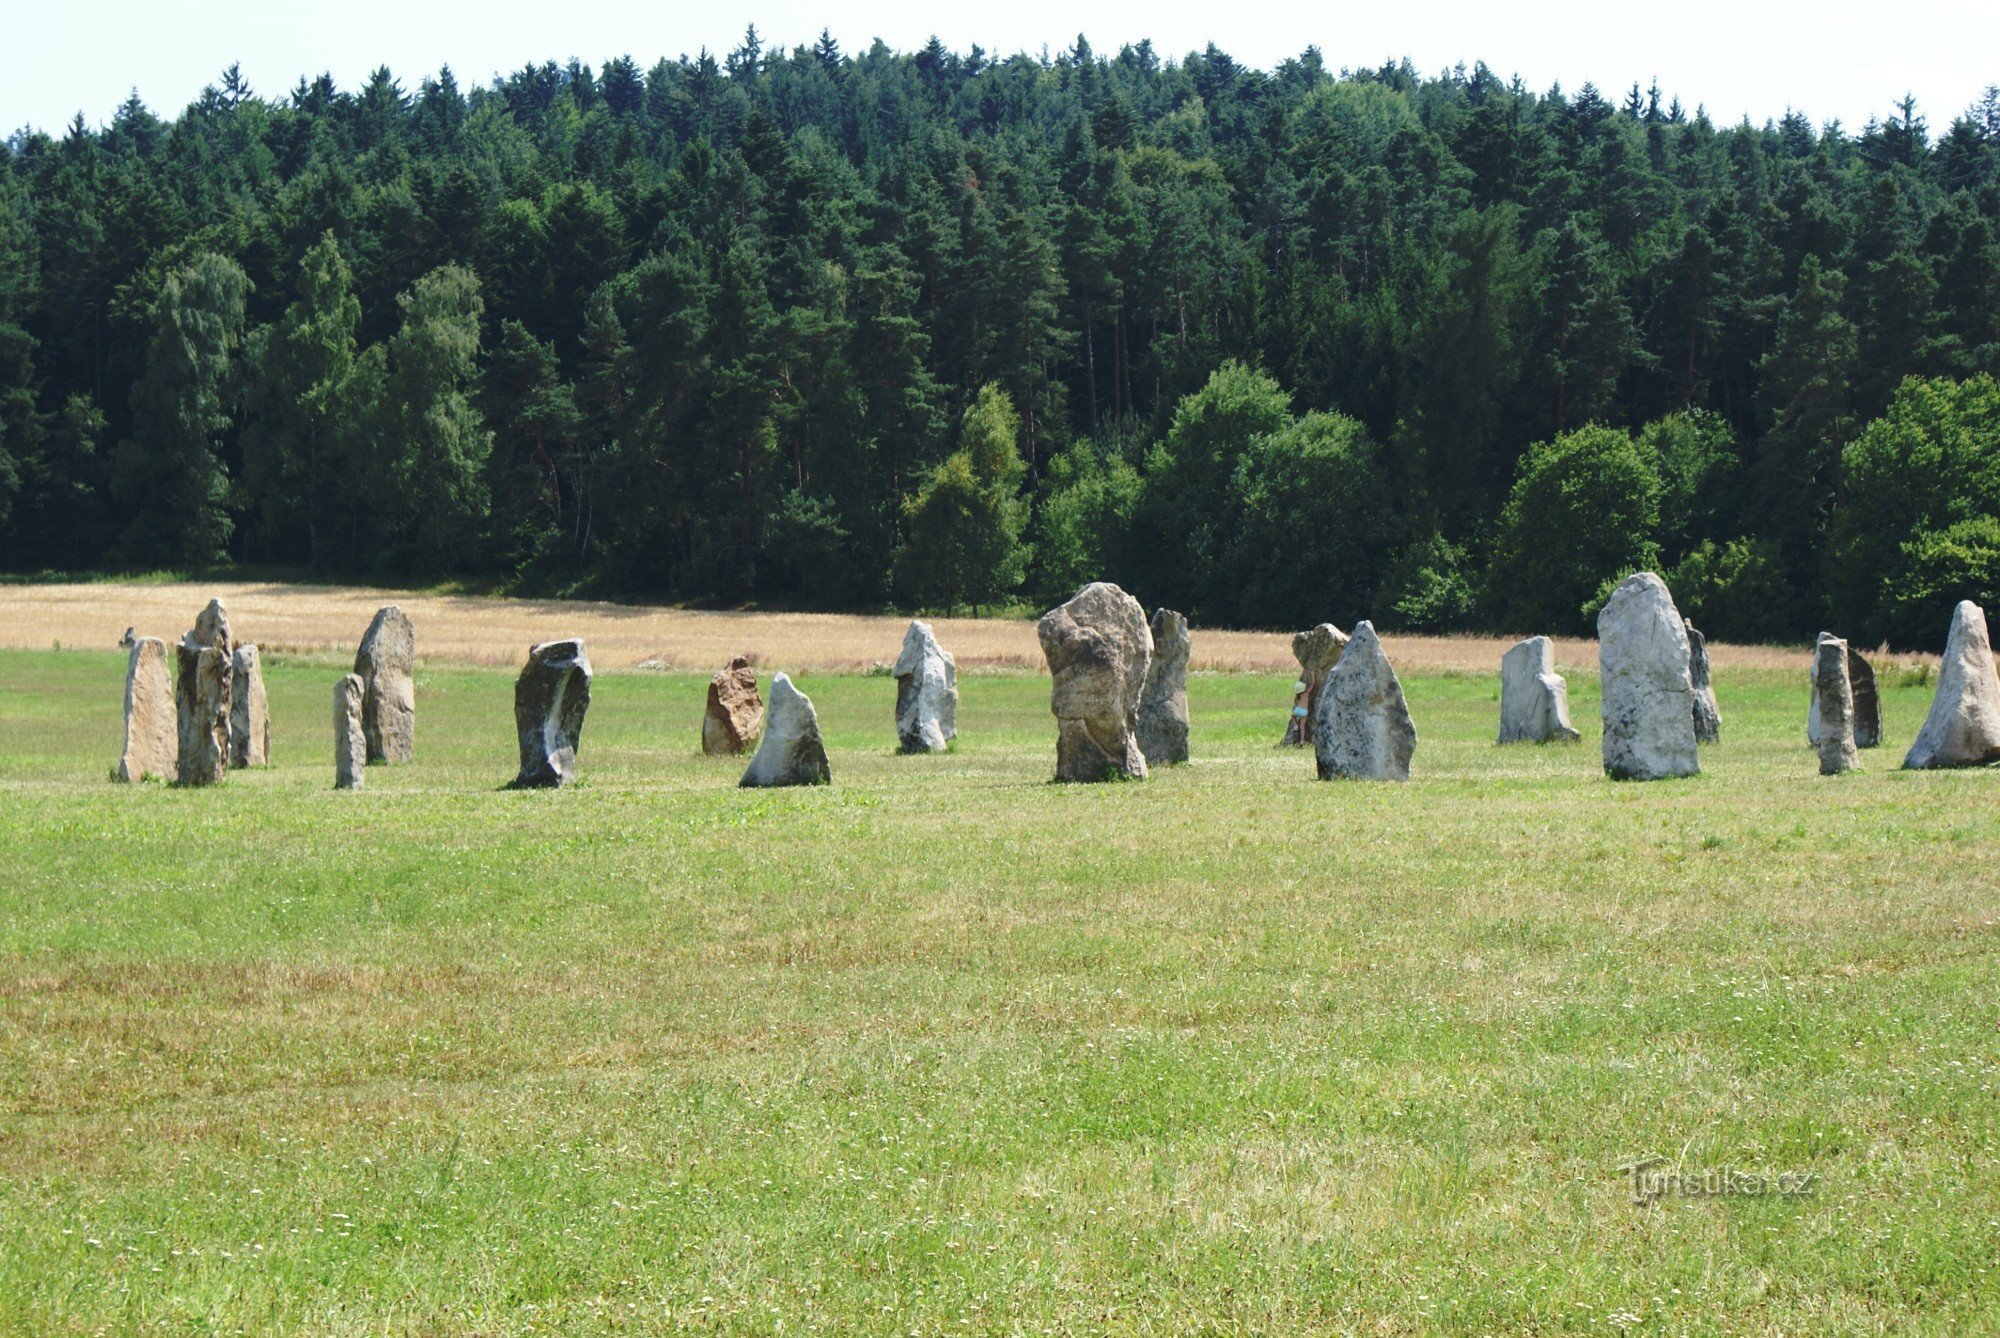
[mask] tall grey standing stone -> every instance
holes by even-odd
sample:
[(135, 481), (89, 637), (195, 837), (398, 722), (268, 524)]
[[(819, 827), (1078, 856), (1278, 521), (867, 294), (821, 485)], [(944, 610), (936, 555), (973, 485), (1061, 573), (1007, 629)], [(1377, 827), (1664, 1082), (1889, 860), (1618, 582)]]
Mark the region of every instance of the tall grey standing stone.
[(1294, 634), (1291, 643), (1292, 652), (1300, 665), (1300, 676), (1295, 684), (1293, 708), (1281, 742), (1285, 746), (1305, 746), (1311, 739), (1313, 711), (1326, 676), (1338, 661), (1349, 641), (1349, 636), (1332, 623), (1323, 623), (1311, 629)]
[[(1851, 694), (1854, 743), (1859, 750), (1878, 746), (1881, 738), (1880, 700), (1873, 671), (1868, 661), (1849, 643), (1846, 655), (1846, 665)], [(1815, 675), (1807, 722), (1807, 739), (1816, 749), (1821, 741), (1821, 704)], [(1821, 633), (1823, 638), (1832, 633)]]
[(1933, 702), (1925, 721), (1903, 762), (1907, 769), (1931, 769), (1979, 766), (2000, 762), (2000, 678), (1996, 673), (1985, 615), (1978, 605), (1967, 599), (1955, 607)]
[(955, 659), (939, 645), (930, 627), (922, 621), (911, 622), (892, 672), (897, 679), (896, 722), (899, 750), (905, 754), (943, 752), (956, 735), (955, 712), (957, 697)]
[(211, 600), (197, 619), (194, 628), (184, 639), (185, 643), (201, 646), (212, 646), (230, 653), (234, 648), (227, 611), (222, 601), (218, 598)]
[(515, 685), (515, 712), (521, 767), (510, 788), (559, 788), (573, 780), (577, 748), (591, 696), (591, 668), (583, 640), (568, 639), (534, 645)]
[(1710, 678), (1710, 668), (1704, 636), (1691, 622), (1683, 619), (1689, 647), (1689, 671), (1693, 725), (1697, 743), (1719, 743), (1720, 723), (1719, 709)]
[(230, 766), (234, 769), (267, 766), (269, 761), (269, 728), (268, 701), (261, 673), (259, 649), (253, 644), (240, 644), (235, 648), (232, 658), (233, 673), (231, 699)]
[(1500, 723), (1497, 742), (1503, 744), (1518, 742), (1577, 742), (1581, 736), (1571, 723), (1567, 702), (1566, 681), (1554, 671), (1553, 643), (1546, 635), (1523, 639), (1503, 655)]
[(1084, 586), (1069, 601), (1043, 615), (1036, 628), (1052, 679), (1051, 709), (1058, 722), (1056, 781), (1078, 782), (1145, 778), (1148, 764), (1137, 742), (1137, 713), (1153, 650), (1151, 631), (1140, 603), (1114, 584), (1099, 582)]
[(198, 646), (184, 643), (176, 647), (177, 667), (175, 698), (178, 732), (176, 781), (185, 786), (209, 785), (221, 781), (227, 769), (230, 752), (229, 734), (232, 661), (228, 652), (215, 646)]
[(391, 765), (410, 763), (414, 754), (414, 632), (410, 619), (394, 604), (379, 609), (359, 645), (353, 671), (362, 678), (365, 689), (363, 720), (369, 762)]
[(1662, 579), (1646, 571), (1626, 578), (1615, 590), (1597, 618), (1603, 719), (1603, 767), (1614, 780), (1647, 780), (1699, 774), (1693, 718), (1690, 650), (1685, 626)]
[(755, 754), (739, 781), (740, 787), (753, 788), (828, 784), (832, 779), (813, 704), (808, 696), (797, 689), (787, 675), (781, 672), (774, 677), (765, 711), (764, 728)]
[(1823, 631), (1816, 642), (1813, 670), (1813, 693), (1818, 712), (1819, 736), (1816, 745), (1822, 775), (1838, 775), (1853, 769), (1858, 759), (1854, 730), (1853, 698), (1848, 673), (1848, 647), (1844, 640)]
[(755, 672), (747, 657), (737, 656), (712, 678), (709, 686), (702, 730), (703, 753), (712, 756), (739, 754), (747, 750), (758, 737), (763, 725), (764, 709), (758, 692)]
[(1314, 711), (1312, 734), (1319, 780), (1354, 779), (1406, 781), (1418, 739), (1400, 684), (1369, 621), (1358, 622), (1344, 652), (1325, 680)]
[(1149, 767), (1187, 763), (1189, 728), (1186, 681), (1191, 645), (1187, 621), (1181, 613), (1163, 608), (1155, 610), (1150, 627), (1154, 647), (1142, 688), (1137, 720), (1138, 745)]
[(367, 754), (363, 717), (366, 688), (360, 676), (351, 672), (336, 683), (333, 696), (333, 718), (335, 749), (335, 789), (358, 790), (364, 786)]
[(160, 638), (138, 637), (128, 630), (129, 650), (125, 702), (125, 734), (116, 779), (133, 783), (149, 777), (170, 780), (176, 775), (178, 750), (175, 700), (165, 643)]

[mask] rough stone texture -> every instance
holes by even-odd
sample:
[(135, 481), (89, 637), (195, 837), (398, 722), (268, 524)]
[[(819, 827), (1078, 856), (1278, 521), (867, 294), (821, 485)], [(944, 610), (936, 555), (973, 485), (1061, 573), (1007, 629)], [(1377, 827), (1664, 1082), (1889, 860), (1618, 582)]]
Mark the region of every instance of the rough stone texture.
[(892, 672), (897, 679), (896, 722), (899, 749), (903, 754), (941, 752), (956, 735), (955, 716), (957, 697), (955, 659), (938, 644), (930, 626), (920, 620), (911, 622)]
[(1662, 579), (1647, 571), (1630, 576), (1617, 587), (1597, 619), (1602, 696), (1603, 764), (1606, 774), (1616, 780), (1647, 780), (1698, 774), (1699, 766), (1694, 729), (1689, 647), (1686, 628)]
[(226, 651), (233, 651), (234, 647), (226, 608), (220, 599), (212, 599), (197, 619), (194, 628), (183, 639), (183, 643), (196, 646), (214, 647)]
[(379, 609), (359, 645), (353, 671), (362, 678), (365, 689), (363, 720), (369, 762), (389, 765), (408, 764), (414, 757), (414, 631), (410, 619), (395, 604)]
[(762, 736), (757, 750), (738, 783), (744, 787), (779, 787), (830, 783), (831, 774), (811, 699), (797, 689), (785, 673), (774, 676)]
[(1570, 721), (1565, 680), (1554, 671), (1553, 643), (1546, 636), (1535, 636), (1518, 642), (1503, 655), (1500, 723), (1497, 742), (1503, 744), (1518, 742), (1577, 742), (1581, 736)]
[[(1852, 701), (1852, 717), (1854, 741), (1857, 748), (1864, 749), (1878, 746), (1881, 738), (1880, 702), (1872, 667), (1850, 644), (1847, 651), (1846, 663)], [(1809, 706), (1806, 734), (1808, 742), (1817, 749), (1821, 736), (1821, 706), (1816, 677)], [(1823, 638), (1832, 633), (1821, 633)]]
[(1285, 746), (1304, 746), (1310, 742), (1312, 714), (1325, 678), (1345, 650), (1350, 637), (1333, 624), (1327, 623), (1295, 634), (1292, 639), (1292, 650), (1301, 667), (1292, 710), (1282, 741)]
[(1327, 675), (1315, 707), (1312, 734), (1319, 778), (1406, 781), (1418, 739), (1400, 684), (1369, 621), (1359, 622), (1338, 662)]
[(749, 749), (759, 736), (764, 723), (764, 707), (758, 693), (756, 675), (747, 658), (738, 656), (711, 679), (702, 730), (703, 753), (711, 756), (739, 754)]
[(175, 696), (178, 731), (176, 779), (179, 784), (192, 786), (212, 784), (222, 780), (228, 766), (232, 662), (228, 652), (215, 646), (183, 644), (176, 647), (177, 665)]
[(1703, 634), (1689, 621), (1683, 619), (1689, 647), (1689, 670), (1693, 724), (1697, 743), (1719, 743), (1721, 720), (1710, 677), (1710, 668)]
[(1853, 700), (1848, 671), (1848, 647), (1846, 641), (1823, 632), (1816, 643), (1812, 677), (1814, 700), (1818, 715), (1819, 735), (1816, 744), (1822, 775), (1837, 775), (1853, 769), (1858, 759), (1854, 730)]
[(269, 728), (268, 705), (258, 648), (251, 644), (240, 644), (235, 648), (232, 658), (233, 675), (231, 697), (230, 750), (230, 766), (234, 769), (267, 766), (269, 761)]
[(1154, 649), (1143, 684), (1137, 720), (1138, 746), (1149, 766), (1181, 764), (1189, 759), (1188, 740), (1189, 727), (1186, 680), (1191, 644), (1186, 617), (1178, 612), (1163, 608), (1155, 611), (1150, 627)]
[(360, 675), (349, 673), (336, 683), (333, 696), (333, 717), (335, 752), (335, 789), (358, 790), (364, 787), (367, 747), (363, 719), (366, 688)]
[(1051, 709), (1059, 723), (1056, 776), (1057, 781), (1094, 782), (1116, 779), (1144, 779), (1148, 764), (1137, 742), (1137, 711), (1152, 655), (1152, 636), (1140, 603), (1113, 583), (1086, 584), (1070, 601), (1043, 615), (1036, 629), (1052, 678)]
[(574, 777), (576, 754), (591, 695), (591, 670), (584, 642), (575, 638), (534, 645), (515, 686), (515, 711), (521, 767), (510, 788), (555, 788), (568, 784)]
[(2000, 761), (2000, 679), (1996, 674), (1985, 615), (1978, 605), (1967, 599), (1955, 607), (1933, 702), (1926, 719), (1904, 761), (1905, 768), (1932, 769), (1987, 765)]
[(177, 774), (178, 740), (174, 692), (165, 643), (159, 638), (137, 637), (128, 629), (128, 670), (125, 694), (125, 739), (115, 778), (132, 783), (149, 777), (170, 780)]

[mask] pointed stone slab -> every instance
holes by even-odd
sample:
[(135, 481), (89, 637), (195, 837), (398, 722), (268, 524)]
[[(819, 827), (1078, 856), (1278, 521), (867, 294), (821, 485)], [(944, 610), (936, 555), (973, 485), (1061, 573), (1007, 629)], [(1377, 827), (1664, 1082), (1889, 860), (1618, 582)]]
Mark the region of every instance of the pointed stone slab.
[[(1847, 670), (1851, 693), (1854, 742), (1858, 749), (1869, 749), (1879, 745), (1881, 738), (1881, 706), (1874, 673), (1867, 660), (1848, 643)], [(1806, 732), (1808, 742), (1816, 748), (1820, 742), (1821, 708), (1816, 683), (1809, 704)], [(1834, 635), (1822, 632), (1822, 637)], [(1809, 678), (1815, 672), (1809, 669)]]
[(1719, 742), (1721, 719), (1710, 676), (1710, 667), (1704, 636), (1691, 622), (1683, 619), (1689, 646), (1689, 674), (1692, 699), (1691, 704), (1695, 736), (1698, 744)]
[(747, 658), (738, 656), (710, 680), (702, 729), (703, 754), (714, 756), (739, 754), (749, 749), (759, 736), (763, 726), (764, 708), (758, 692), (755, 672)]
[(367, 758), (367, 749), (363, 718), (366, 688), (361, 676), (351, 673), (338, 680), (334, 688), (332, 717), (334, 730), (335, 788), (341, 790), (358, 790), (364, 787)]
[(261, 673), (261, 663), (258, 647), (250, 644), (240, 644), (235, 648), (232, 658), (233, 675), (231, 697), (230, 764), (232, 770), (267, 766), (269, 762), (269, 728), (268, 701)]
[(1686, 628), (1662, 579), (1647, 571), (1626, 578), (1615, 590), (1597, 619), (1603, 718), (1602, 756), (1605, 773), (1614, 780), (1648, 780), (1699, 774), (1690, 670), (1691, 655)]
[(1137, 719), (1137, 732), (1140, 749), (1149, 767), (1187, 763), (1189, 727), (1186, 681), (1191, 645), (1187, 621), (1181, 613), (1164, 608), (1156, 610), (1150, 625), (1153, 641), (1153, 652), (1142, 689)]
[(1338, 662), (1327, 676), (1315, 708), (1312, 734), (1319, 778), (1406, 781), (1418, 739), (1400, 684), (1369, 621), (1359, 622)]
[(827, 784), (832, 778), (811, 699), (795, 687), (787, 674), (779, 673), (773, 679), (763, 732), (758, 748), (738, 785), (751, 788)]
[(362, 639), (355, 658), (354, 671), (364, 682), (363, 722), (369, 762), (395, 766), (411, 762), (414, 755), (414, 630), (410, 619), (394, 604), (379, 609)]
[(941, 647), (928, 624), (912, 620), (892, 671), (897, 680), (896, 723), (899, 751), (905, 754), (943, 752), (956, 736), (955, 713), (957, 698), (955, 659)]
[(1853, 699), (1848, 673), (1848, 647), (1846, 641), (1823, 632), (1816, 643), (1813, 667), (1813, 693), (1818, 712), (1819, 736), (1816, 746), (1822, 775), (1838, 775), (1853, 769), (1858, 760), (1854, 729)]
[(169, 671), (167, 647), (160, 638), (136, 637), (128, 630), (129, 649), (125, 699), (125, 736), (115, 779), (133, 783), (150, 777), (170, 781), (177, 775), (178, 732), (173, 681)]
[(1903, 764), (1908, 769), (1933, 769), (1981, 766), (2000, 762), (2000, 678), (1996, 674), (1984, 610), (1968, 599), (1955, 607), (1934, 698), (1925, 721)]
[(1153, 649), (1150, 629), (1139, 602), (1113, 583), (1089, 583), (1067, 602), (1042, 616), (1036, 628), (1052, 679), (1051, 709), (1058, 722), (1056, 781), (1090, 782), (1145, 778), (1148, 766), (1137, 742), (1137, 712)]
[(510, 788), (558, 788), (572, 781), (583, 723), (590, 703), (592, 672), (583, 640), (567, 639), (533, 646), (515, 687), (515, 714), (521, 766)]
[(1554, 671), (1553, 643), (1546, 635), (1524, 639), (1503, 654), (1500, 724), (1497, 742), (1503, 744), (1518, 742), (1577, 742), (1581, 736), (1570, 721), (1565, 680)]
[(1349, 636), (1332, 623), (1323, 623), (1314, 628), (1294, 634), (1291, 643), (1292, 652), (1300, 665), (1300, 674), (1294, 688), (1294, 701), (1281, 742), (1285, 746), (1305, 746), (1311, 742), (1312, 714), (1325, 678), (1339, 659), (1349, 641)]
[(176, 783), (187, 786), (210, 785), (222, 780), (228, 767), (232, 661), (228, 652), (217, 647), (182, 644), (176, 648), (177, 669), (175, 691), (178, 742), (176, 766)]

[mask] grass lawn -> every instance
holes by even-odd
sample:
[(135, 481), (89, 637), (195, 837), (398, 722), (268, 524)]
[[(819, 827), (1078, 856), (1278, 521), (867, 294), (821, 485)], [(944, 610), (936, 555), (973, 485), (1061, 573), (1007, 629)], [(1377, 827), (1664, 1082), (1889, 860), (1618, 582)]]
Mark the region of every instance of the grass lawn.
[[(429, 666), (419, 679), (418, 762), (332, 792), (329, 661), (268, 660), (276, 765), (204, 792), (107, 784), (119, 748), (122, 655), (0, 651), (0, 1330), (491, 1332), (675, 1328), (856, 1331), (1974, 1331), (2000, 1324), (2000, 773), (1898, 773), (1931, 688), (1884, 683), (1887, 740), (1853, 776), (1822, 780), (1803, 738), (1805, 672), (1720, 671), (1724, 737), (1694, 781), (1614, 786), (1598, 774), (1595, 681), (1571, 675), (1580, 748), (1495, 748), (1498, 676), (1406, 679), (1421, 738), (1411, 785), (1314, 782), (1310, 753), (1277, 749), (1290, 679), (1200, 675), (1190, 683), (1195, 763), (1138, 785), (1055, 787), (1046, 678), (966, 676), (952, 756), (893, 756), (893, 679), (811, 676), (836, 780), (816, 790), (740, 792), (739, 764), (698, 755), (702, 677), (634, 672), (599, 675), (574, 789), (512, 794), (511, 672)], [(1627, 1163), (1656, 1155), (1663, 1171), (1811, 1175), (1811, 1193), (1634, 1199)]]

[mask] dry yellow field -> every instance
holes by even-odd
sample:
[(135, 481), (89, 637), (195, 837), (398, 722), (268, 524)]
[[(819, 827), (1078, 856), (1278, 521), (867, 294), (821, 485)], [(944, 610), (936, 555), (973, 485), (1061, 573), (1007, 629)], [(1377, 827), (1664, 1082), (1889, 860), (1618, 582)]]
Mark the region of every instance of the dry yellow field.
[[(649, 666), (706, 672), (742, 653), (767, 670), (839, 672), (895, 659), (905, 624), (901, 618), (835, 614), (710, 611), (590, 601), (542, 600), (268, 583), (92, 583), (0, 587), (0, 647), (34, 649), (60, 645), (110, 648), (127, 628), (172, 640), (187, 628), (210, 596), (225, 600), (237, 635), (274, 653), (346, 653), (357, 643), (377, 607), (394, 601), (416, 625), (420, 652), (429, 661), (495, 665), (517, 663), (532, 643), (581, 635), (602, 670)], [(963, 668), (1040, 669), (1042, 662), (1032, 623), (1023, 619), (932, 619), (937, 634)], [(1494, 672), (1512, 637), (1385, 636), (1387, 654), (1404, 671)], [(1192, 667), (1198, 670), (1284, 672), (1295, 666), (1285, 633), (1196, 629)], [(1717, 668), (1807, 668), (1809, 649), (1711, 645), (1711, 657)], [(1567, 670), (1595, 671), (1594, 641), (1557, 639), (1557, 663)], [(1301, 627), (1318, 620), (1311, 610), (1302, 610)], [(1897, 662), (1917, 663), (1925, 657), (1898, 657)]]

